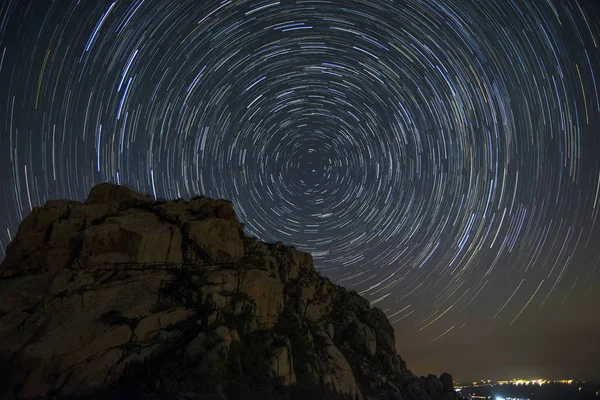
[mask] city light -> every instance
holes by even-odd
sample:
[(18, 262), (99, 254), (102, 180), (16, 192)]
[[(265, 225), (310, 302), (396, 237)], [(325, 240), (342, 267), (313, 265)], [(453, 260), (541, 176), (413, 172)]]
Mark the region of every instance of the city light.
[(474, 381), (470, 382), (472, 387), (484, 386), (503, 385), (513, 385), (517, 386), (526, 385), (545, 385), (553, 383), (567, 384), (571, 384), (575, 381), (571, 379), (552, 380), (542, 379), (513, 379), (509, 380), (501, 380), (497, 381), (487, 380)]
[[(557, 385), (569, 386), (570, 388), (559, 389), (564, 390), (583, 392), (584, 386), (589, 383), (582, 380), (564, 379), (552, 380), (539, 378), (531, 379), (515, 379), (507, 380), (483, 380), (467, 382), (461, 385), (456, 385), (455, 388), (460, 395), (469, 400), (532, 400), (537, 397), (540, 393), (546, 393), (549, 391), (557, 390)], [(600, 393), (597, 386), (592, 385), (585, 390), (591, 394), (600, 397)], [(472, 388), (481, 388), (477, 390), (468, 390)]]

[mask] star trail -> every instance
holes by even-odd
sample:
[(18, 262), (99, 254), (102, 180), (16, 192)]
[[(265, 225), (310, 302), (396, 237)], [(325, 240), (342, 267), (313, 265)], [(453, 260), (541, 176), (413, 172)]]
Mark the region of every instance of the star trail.
[[(528, 332), (530, 342), (544, 341), (541, 330), (576, 331), (583, 325), (600, 335), (600, 232), (597, 219), (600, 205), (600, 4), (593, 0), (359, 0), (225, 1), (153, 0), (21, 2), (6, 0), (0, 8), (0, 258), (23, 217), (50, 198), (84, 199), (91, 187), (105, 181), (129, 185), (158, 198), (187, 198), (199, 194), (232, 200), (249, 236), (288, 243), (313, 254), (317, 269), (337, 283), (356, 290), (385, 312), (395, 326), (399, 351), (418, 367), (429, 351), (440, 359), (423, 361), (425, 369), (442, 367), (465, 375), (478, 370), (479, 357), (463, 369), (452, 362), (483, 337), (502, 348), (514, 346), (516, 332)], [(537, 352), (519, 363), (540, 364)], [(443, 353), (450, 346), (460, 353)]]

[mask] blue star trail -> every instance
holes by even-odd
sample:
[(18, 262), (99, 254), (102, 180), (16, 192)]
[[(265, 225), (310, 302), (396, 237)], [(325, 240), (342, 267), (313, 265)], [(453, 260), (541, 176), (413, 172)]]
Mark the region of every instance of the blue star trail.
[(600, 207), (600, 4), (591, 0), (509, 0), (503, 1), (415, 0), (177, 1), (169, 0), (21, 2), (6, 0), (0, 8), (0, 259), (23, 217), (52, 198), (84, 199), (91, 186), (106, 181), (129, 185), (160, 198), (187, 198), (199, 194), (232, 200), (249, 236), (288, 243), (313, 254), (317, 269), (334, 281), (357, 291), (386, 312), (395, 328), (400, 348), (430, 348), (482, 329), (519, 329), (567, 312), (575, 319), (600, 300), (600, 233), (597, 220)]

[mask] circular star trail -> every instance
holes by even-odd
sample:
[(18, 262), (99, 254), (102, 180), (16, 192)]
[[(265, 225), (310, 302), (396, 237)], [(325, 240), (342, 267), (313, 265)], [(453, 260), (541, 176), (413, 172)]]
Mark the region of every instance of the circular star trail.
[(0, 153), (2, 253), (15, 233), (21, 218), (53, 197), (83, 199), (93, 185), (105, 181), (130, 185), (161, 198), (186, 198), (198, 194), (232, 200), (248, 235), (271, 241), (280, 240), (313, 254), (317, 268), (335, 281), (358, 291), (386, 312), (401, 338), (412, 346), (434, 345), (475, 326), (517, 326), (570, 305), (577, 307), (597, 303), (599, 279), (598, 218), (600, 182), (600, 13), (593, 1), (366, 0), (226, 1), (100, 1), (20, 2), (8, 0), (0, 8)]

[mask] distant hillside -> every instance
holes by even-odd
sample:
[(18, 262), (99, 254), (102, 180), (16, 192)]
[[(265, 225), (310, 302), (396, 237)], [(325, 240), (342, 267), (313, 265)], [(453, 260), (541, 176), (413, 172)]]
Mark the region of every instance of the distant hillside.
[(274, 399), (325, 398), (418, 400), (457, 399), (449, 374), (421, 378), (413, 375), (395, 350), (394, 330), (383, 312), (355, 293), (336, 285), (316, 272), (311, 255), (279, 243), (270, 244), (246, 237), (230, 202), (198, 196), (189, 201), (156, 201), (127, 187), (103, 183), (93, 188), (85, 203), (67, 200), (48, 201), (44, 208), (36, 208), (22, 222), (0, 269), (0, 398), (33, 398), (45, 396), (89, 395), (101, 398), (155, 393), (168, 398)]

